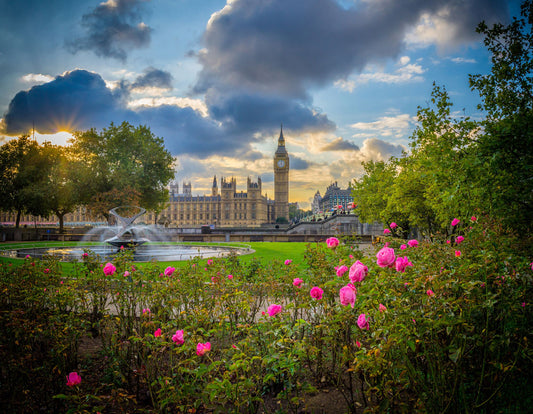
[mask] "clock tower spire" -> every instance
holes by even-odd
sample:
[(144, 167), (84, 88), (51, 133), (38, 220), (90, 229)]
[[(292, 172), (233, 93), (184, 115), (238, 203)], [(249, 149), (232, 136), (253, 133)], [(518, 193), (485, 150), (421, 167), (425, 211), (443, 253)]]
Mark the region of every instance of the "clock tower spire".
[(289, 218), (289, 206), (288, 202), (289, 186), (289, 157), (285, 145), (285, 139), (283, 135), (283, 130), (281, 124), (280, 134), (278, 140), (278, 146), (274, 158), (274, 200), (275, 220), (279, 222), (288, 222)]

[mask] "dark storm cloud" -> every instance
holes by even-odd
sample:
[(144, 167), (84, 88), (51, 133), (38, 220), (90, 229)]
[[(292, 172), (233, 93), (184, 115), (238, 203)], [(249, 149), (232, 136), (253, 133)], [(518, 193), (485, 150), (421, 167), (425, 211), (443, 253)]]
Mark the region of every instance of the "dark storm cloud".
[(149, 46), (152, 29), (144, 24), (141, 17), (145, 0), (109, 0), (104, 3), (100, 3), (92, 12), (84, 15), (81, 20), (81, 25), (85, 30), (85, 35), (79, 38), (66, 41), (67, 48), (74, 53), (81, 50), (92, 50), (97, 56), (110, 57), (125, 61), (127, 57), (127, 49)]
[(335, 140), (328, 144), (324, 146), (321, 150), (324, 151), (356, 151), (360, 150), (358, 146), (350, 142), (345, 140), (341, 137), (339, 137), (335, 139)]
[(164, 137), (166, 147), (173, 155), (190, 154), (200, 158), (204, 158), (214, 154), (231, 155), (249, 149), (249, 143), (244, 137), (226, 133), (225, 129), (208, 118), (204, 118), (196, 111), (188, 107), (183, 108), (168, 105), (144, 108), (137, 111), (138, 116), (149, 126), (155, 135)]
[(202, 159), (214, 154), (230, 155), (245, 158), (251, 155), (259, 156), (251, 150), (250, 144), (253, 140), (247, 132), (239, 132), (233, 125), (228, 129), (225, 124), (204, 117), (198, 112), (189, 107), (181, 107), (166, 105), (155, 107), (142, 107), (135, 111), (128, 109), (125, 104), (131, 86), (125, 83), (113, 90), (109, 89), (100, 75), (83, 70), (76, 70), (56, 77), (53, 81), (32, 87), (29, 91), (20, 91), (11, 101), (8, 110), (4, 115), (4, 130), (0, 132), (9, 135), (28, 133), (34, 127), (38, 133), (54, 133), (60, 130), (72, 131), (93, 128), (101, 129), (108, 126), (112, 121), (116, 124), (126, 120), (134, 125), (147, 124), (155, 135), (163, 138), (166, 146), (173, 155), (188, 154)]
[(33, 87), (28, 91), (22, 91), (16, 94), (10, 103), (8, 110), (4, 115), (5, 134), (12, 135), (30, 132), (34, 124), (36, 130), (40, 133), (54, 133), (60, 130), (71, 130), (87, 129), (92, 127), (99, 128), (106, 126), (112, 121), (123, 120), (134, 120), (136, 114), (122, 107), (121, 93), (115, 93), (106, 87), (104, 80), (97, 74), (82, 70), (76, 70), (57, 77), (53, 81)]
[(195, 92), (203, 92), (209, 89), (228, 90), (238, 85), (247, 89), (271, 93), (275, 91), (288, 97), (306, 98), (309, 86), (319, 86), (361, 70), (369, 63), (396, 57), (403, 51), (405, 34), (416, 24), (423, 13), (435, 13), (445, 9), (450, 14), (440, 13), (438, 17), (448, 19), (455, 27), (453, 43), (475, 38), (475, 26), (483, 19), (489, 22), (506, 19), (506, 0), (384, 0), (369, 2), (360, 2), (352, 8), (342, 8), (336, 0), (272, 0), (268, 1), (248, 0), (236, 0), (212, 18), (202, 38), (206, 48), (197, 55), (203, 67), (195, 87)]
[(232, 93), (219, 94), (211, 90), (206, 96), (206, 104), (209, 109), (209, 113), (212, 118), (225, 124), (228, 129), (240, 133), (252, 135), (254, 131), (269, 130), (276, 127), (282, 123), (292, 130), (300, 130), (331, 131), (335, 129), (334, 123), (327, 118), (327, 116), (297, 100), (289, 99), (277, 95), (239, 91)]
[(308, 169), (310, 165), (309, 162), (299, 157), (292, 155), (290, 157), (290, 168), (293, 170), (303, 170)]
[(169, 72), (151, 67), (144, 70), (144, 74), (137, 77), (135, 81), (131, 86), (131, 89), (150, 87), (155, 87), (165, 89), (172, 89), (172, 76)]

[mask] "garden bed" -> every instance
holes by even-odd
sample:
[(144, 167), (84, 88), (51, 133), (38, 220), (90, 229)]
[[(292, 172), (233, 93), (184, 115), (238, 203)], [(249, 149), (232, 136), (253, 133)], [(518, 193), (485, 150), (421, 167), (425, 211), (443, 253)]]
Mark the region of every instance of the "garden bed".
[[(301, 258), (261, 261), (233, 256), (206, 261), (193, 260), (178, 268), (153, 262), (139, 266), (131, 262), (130, 252), (122, 251), (106, 267), (90, 254), (68, 275), (54, 258), (0, 264), (0, 357), (3, 362), (0, 373), (0, 409), (4, 412), (59, 412), (154, 413), (177, 412), (196, 413), (227, 412), (279, 413), (446, 412), (526, 412), (531, 403), (532, 368), (530, 299), (533, 273), (524, 240), (517, 241), (490, 223), (477, 224), (460, 230), (449, 242), (437, 239), (408, 244), (392, 234), (370, 252), (348, 243), (309, 244)], [(75, 372), (68, 384), (65, 377)]]

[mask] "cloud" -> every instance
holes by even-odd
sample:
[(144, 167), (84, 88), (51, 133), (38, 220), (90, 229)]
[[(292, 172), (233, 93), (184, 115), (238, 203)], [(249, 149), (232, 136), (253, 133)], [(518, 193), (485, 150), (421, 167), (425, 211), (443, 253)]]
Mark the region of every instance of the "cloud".
[(454, 45), (475, 38), (474, 28), (479, 20), (495, 20), (505, 14), (505, 1), (472, 0), (451, 2), (447, 0), (385, 0), (378, 2), (364, 2), (352, 7), (343, 7), (335, 0), (271, 0), (267, 2), (258, 2), (254, 0), (235, 0), (230, 2), (220, 11), (212, 15), (203, 37), (205, 48), (198, 53), (198, 58), (203, 67), (195, 87), (195, 92), (203, 92), (211, 88), (230, 89), (239, 86), (250, 90), (281, 94), (288, 97), (307, 98), (307, 91), (310, 86), (321, 86), (337, 79), (345, 79), (354, 72), (361, 72), (367, 65), (398, 57), (406, 47), (405, 39), (410, 29), (425, 16), (437, 16), (452, 29), (445, 40), (432, 38), (440, 44)]
[(282, 123), (292, 130), (330, 131), (335, 129), (335, 124), (327, 118), (327, 116), (297, 100), (291, 100), (275, 94), (255, 93), (239, 90), (233, 93), (221, 93), (211, 90), (206, 96), (206, 104), (212, 118), (226, 125), (228, 129), (238, 133), (251, 135), (256, 131), (271, 130), (278, 127)]
[(144, 70), (144, 74), (137, 77), (133, 84), (131, 85), (131, 89), (142, 89), (152, 87), (169, 90), (172, 89), (172, 76), (169, 72), (158, 69), (150, 67)]
[(294, 155), (290, 155), (290, 166), (291, 170), (305, 170), (309, 168), (310, 164), (307, 160), (304, 160), (304, 159)]
[(324, 146), (321, 150), (324, 151), (355, 151), (360, 150), (358, 146), (350, 142), (345, 140), (341, 137), (339, 137), (335, 139), (335, 140), (328, 144)]
[(146, 47), (150, 42), (152, 29), (142, 22), (141, 17), (145, 0), (108, 0), (104, 3), (100, 3), (91, 13), (83, 15), (81, 24), (85, 29), (85, 35), (75, 39), (66, 41), (67, 49), (75, 53), (81, 50), (91, 50), (98, 56), (114, 58), (123, 61), (127, 60), (127, 49)]
[(474, 59), (468, 58), (457, 57), (455, 58), (451, 58), (451, 61), (455, 63), (476, 63), (478, 62)]
[(376, 138), (372, 138), (364, 141), (363, 145), (360, 151), (360, 158), (363, 160), (385, 161), (392, 157), (400, 157), (405, 149), (402, 145), (396, 145)]
[(401, 114), (393, 116), (388, 116), (380, 117), (377, 121), (371, 122), (358, 122), (350, 125), (352, 128), (363, 131), (370, 131), (374, 133), (377, 133), (382, 136), (388, 136), (403, 137), (413, 128), (416, 118), (408, 114)]
[(401, 157), (403, 152), (406, 148), (401, 145), (397, 145), (375, 138), (365, 139), (359, 151), (343, 152), (341, 157), (335, 161), (329, 164), (329, 175), (340, 182), (350, 182), (355, 178), (361, 176), (364, 170), (362, 164), (363, 161), (385, 161), (393, 157)]
[(378, 71), (373, 71), (369, 69), (363, 73), (352, 76), (345, 80), (341, 79), (334, 82), (334, 86), (347, 91), (351, 92), (358, 86), (370, 83), (401, 84), (412, 82), (420, 82), (425, 79), (421, 76), (426, 70), (421, 65), (409, 63), (410, 59), (406, 56), (402, 56), (397, 64), (401, 65), (393, 73), (389, 73)]
[(4, 133), (11, 135), (26, 133), (34, 126), (41, 133), (48, 134), (60, 131), (71, 131), (93, 127), (100, 128), (106, 126), (112, 121), (132, 119), (134, 114), (121, 106), (121, 96), (107, 88), (102, 78), (97, 74), (83, 70), (76, 70), (56, 77), (53, 81), (32, 87), (29, 91), (20, 91), (10, 102), (8, 110), (4, 116)]
[(483, 19), (490, 27), (493, 23), (509, 21), (506, 2), (502, 1), (474, 0), (472, 1), (458, 1), (434, 2), (436, 7), (426, 9), (418, 17), (417, 24), (406, 34), (406, 42), (411, 47), (426, 47), (433, 44), (442, 50), (448, 50), (464, 42), (470, 41), (478, 36), (475, 32), (475, 28)]
[(39, 74), (30, 73), (21, 77), (21, 81), (27, 83), (35, 84), (39, 84), (49, 82), (51, 81), (55, 78), (49, 75)]

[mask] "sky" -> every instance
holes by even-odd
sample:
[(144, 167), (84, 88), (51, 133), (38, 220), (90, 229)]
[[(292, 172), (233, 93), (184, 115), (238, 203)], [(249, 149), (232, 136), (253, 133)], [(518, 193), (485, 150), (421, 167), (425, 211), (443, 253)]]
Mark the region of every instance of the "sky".
[(95, 128), (99, 130), (124, 121), (149, 127), (176, 159), (176, 179), (181, 187), (184, 181), (192, 183), (193, 194), (209, 194), (213, 176), (237, 179), (237, 191), (246, 191), (246, 179), (261, 177), (263, 192), (273, 199), (273, 158), (282, 124), (290, 161), (290, 200), (307, 209), (316, 191), (324, 195), (327, 186), (335, 181), (343, 189), (363, 172), (362, 162), (400, 156), (407, 148), (416, 123), (417, 107), (428, 107), (434, 82), (447, 89), (457, 112), (476, 119), (484, 116), (478, 111), (479, 95), (468, 87), (468, 74), (487, 74), (490, 70), (490, 56), (475, 28), (480, 21), (508, 23), (520, 11), (518, 2), (506, 0), (113, 0), (101, 1), (83, 0), (0, 0), (0, 143), (34, 131), (36, 139), (66, 146), (72, 132)]

